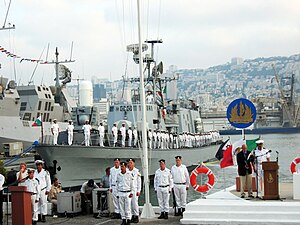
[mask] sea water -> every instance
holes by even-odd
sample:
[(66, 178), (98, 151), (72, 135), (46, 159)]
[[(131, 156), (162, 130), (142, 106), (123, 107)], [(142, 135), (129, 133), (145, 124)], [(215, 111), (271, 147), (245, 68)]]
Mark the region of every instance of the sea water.
[[(290, 165), (294, 158), (300, 157), (300, 134), (267, 134), (263, 135), (246, 135), (247, 140), (255, 139), (259, 137), (265, 141), (264, 147), (270, 150), (272, 150), (271, 155), (271, 161), (276, 161), (278, 154), (279, 174), (279, 182), (292, 182), (292, 174), (290, 171)], [(229, 187), (235, 184), (235, 179), (237, 175), (237, 166), (232, 166), (222, 169), (220, 167), (218, 161), (213, 163), (207, 163), (204, 165), (212, 170), (215, 176), (215, 184), (212, 190), (205, 194), (210, 194), (221, 190)], [(204, 195), (195, 191), (191, 186), (188, 192), (187, 201), (189, 202), (200, 198)], [(150, 200), (153, 205), (158, 205), (156, 196), (152, 183), (150, 189)], [(206, 175), (198, 175), (197, 182), (204, 184), (208, 181)], [(230, 137), (232, 142), (237, 141), (242, 138), (241, 135), (234, 135)], [(139, 204), (143, 206), (144, 200), (143, 192), (141, 198), (140, 196)], [(215, 146), (215, 152), (217, 151), (219, 146)], [(170, 199), (170, 207), (172, 203), (172, 196)], [(212, 154), (210, 158), (212, 158), (216, 155)], [(227, 136), (222, 139), (226, 140)], [(168, 165), (169, 169), (172, 166)], [(278, 153), (277, 155), (276, 150)], [(184, 165), (184, 159), (183, 162)]]

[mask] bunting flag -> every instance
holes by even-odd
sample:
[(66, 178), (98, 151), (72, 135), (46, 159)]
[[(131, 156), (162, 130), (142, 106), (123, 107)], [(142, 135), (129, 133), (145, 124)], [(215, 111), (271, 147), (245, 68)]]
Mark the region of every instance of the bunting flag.
[(42, 120), (41, 116), (39, 116), (32, 125), (32, 127), (35, 127), (42, 126)]
[(6, 54), (8, 56), (6, 57), (17, 58), (21, 58), (20, 63), (24, 61), (35, 62), (40, 63), (44, 61), (41, 60), (28, 58), (24, 58), (13, 53), (7, 50), (2, 46), (0, 46), (0, 50), (1, 52)]

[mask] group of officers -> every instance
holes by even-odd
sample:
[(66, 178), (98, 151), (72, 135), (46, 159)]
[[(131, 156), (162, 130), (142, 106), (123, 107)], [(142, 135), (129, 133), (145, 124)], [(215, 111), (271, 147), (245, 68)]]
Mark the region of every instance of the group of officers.
[(245, 191), (247, 187), (248, 193), (248, 197), (253, 199), (252, 182), (252, 167), (256, 175), (257, 193), (257, 198), (262, 198), (263, 186), (264, 180), (264, 172), (262, 168), (262, 163), (265, 162), (270, 161), (270, 150), (264, 148), (264, 140), (257, 140), (256, 143), (257, 147), (252, 151), (247, 151), (247, 145), (243, 144), (241, 148), (236, 148), (236, 156), (238, 168), (238, 173), (240, 178), (241, 198), (245, 198)]
[[(196, 133), (184, 132), (180, 133), (172, 132), (156, 129), (148, 129), (147, 133), (147, 137), (148, 147), (151, 149), (171, 149), (199, 147), (208, 145), (219, 142), (221, 139), (220, 135), (218, 131), (212, 131), (200, 134)], [(129, 127), (127, 130), (124, 122), (118, 130), (117, 125), (114, 122), (111, 132), (113, 146), (116, 147), (119, 139), (122, 147), (137, 147), (139, 142), (138, 133), (136, 127)], [(89, 121), (85, 121), (85, 123), (82, 127), (83, 132), (84, 136), (84, 146), (91, 146), (91, 133), (92, 127), (89, 123)], [(53, 144), (57, 145), (58, 136), (60, 131), (60, 129), (55, 118), (51, 127), (51, 131), (53, 136)], [(105, 128), (102, 121), (97, 128), (99, 136), (99, 146), (104, 148)], [(73, 123), (70, 119), (66, 129), (68, 136), (68, 144), (71, 145), (73, 144), (73, 137), (74, 127)], [(127, 145), (125, 144), (127, 139)]]
[[(28, 192), (32, 193), (31, 194), (32, 221), (33, 225), (37, 224), (37, 221), (46, 222), (47, 209), (47, 205), (48, 199), (56, 206), (57, 205), (57, 194), (63, 190), (60, 184), (56, 178), (51, 186), (51, 181), (49, 172), (44, 169), (43, 166), (44, 162), (41, 160), (35, 160), (36, 169), (27, 169), (26, 163), (21, 163), (19, 172), (16, 175), (18, 186), (26, 186)], [(56, 207), (55, 208), (54, 212), (56, 211)]]
[[(131, 158), (126, 161), (128, 162), (121, 162), (119, 158), (114, 158), (114, 166), (110, 168), (109, 177), (109, 189), (112, 194), (113, 202), (115, 210), (113, 218), (123, 219), (121, 225), (128, 225), (131, 223), (139, 223), (139, 214), (138, 199), (140, 195), (142, 186), (141, 181), (141, 175), (139, 171), (135, 166), (135, 160)], [(157, 197), (160, 210), (160, 215), (157, 219), (168, 219), (170, 194), (172, 190), (174, 191), (176, 203), (178, 209), (175, 215), (180, 216), (185, 210), (187, 198), (187, 191), (189, 187), (189, 174), (186, 166), (182, 164), (182, 160), (181, 156), (175, 156), (176, 162), (174, 166), (170, 169), (166, 168), (166, 163), (164, 159), (159, 160), (159, 169), (155, 172), (154, 183), (154, 187)]]

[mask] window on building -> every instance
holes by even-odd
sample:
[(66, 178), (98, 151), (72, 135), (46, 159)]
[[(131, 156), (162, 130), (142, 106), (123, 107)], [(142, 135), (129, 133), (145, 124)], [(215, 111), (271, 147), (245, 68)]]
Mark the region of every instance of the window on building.
[(38, 110), (41, 110), (42, 102), (43, 101), (39, 101), (38, 106)]

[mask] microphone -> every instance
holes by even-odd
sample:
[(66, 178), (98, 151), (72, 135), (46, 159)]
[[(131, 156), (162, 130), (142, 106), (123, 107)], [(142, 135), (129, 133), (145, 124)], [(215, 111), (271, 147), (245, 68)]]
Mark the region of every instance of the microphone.
[[(271, 153), (272, 151), (273, 150), (269, 150), (268, 153)], [(276, 150), (276, 152), (277, 152), (277, 151)]]

